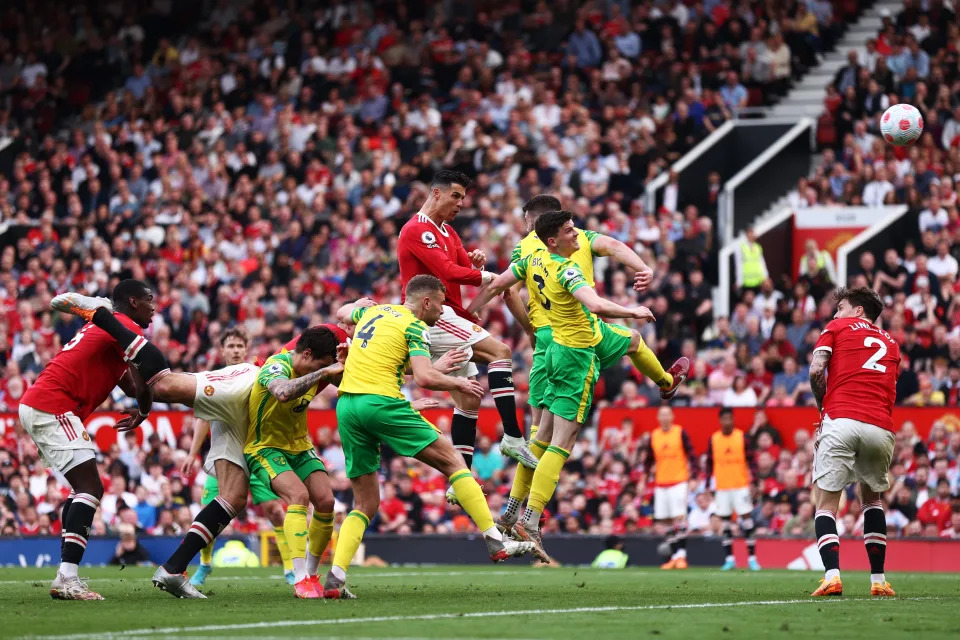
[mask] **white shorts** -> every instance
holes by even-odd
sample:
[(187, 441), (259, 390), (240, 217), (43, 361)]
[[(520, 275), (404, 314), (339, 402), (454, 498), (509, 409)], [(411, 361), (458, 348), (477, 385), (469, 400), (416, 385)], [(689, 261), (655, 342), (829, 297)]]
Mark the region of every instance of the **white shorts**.
[(817, 431), (813, 470), (813, 481), (822, 489), (833, 492), (843, 490), (846, 485), (855, 482), (862, 482), (875, 492), (887, 491), (890, 486), (888, 474), (895, 446), (895, 437), (892, 432), (861, 421), (845, 418), (831, 418), (825, 414)]
[(250, 473), (243, 453), (247, 434), (246, 422), (242, 428), (218, 420), (210, 421), (210, 447), (204, 465), (204, 471), (209, 475), (216, 477), (215, 462), (222, 459), (230, 462), (240, 467), (248, 477)]
[(19, 407), (19, 419), (24, 429), (34, 440), (43, 459), (47, 466), (56, 469), (62, 473), (66, 473), (85, 461), (96, 459), (96, 446), (79, 418), (72, 412), (56, 415), (40, 411), (21, 403)]
[(753, 512), (753, 505), (751, 497), (751, 492), (749, 486), (735, 489), (717, 490), (715, 501), (716, 515), (724, 518), (729, 517), (734, 513), (740, 516), (745, 516)]
[(654, 520), (670, 520), (687, 515), (688, 487), (688, 482), (682, 482), (674, 485), (663, 487), (659, 486), (655, 487), (654, 494)]
[(243, 450), (248, 430), (249, 420), (249, 395), (255, 381), (259, 368), (250, 363), (242, 363), (214, 371), (196, 373), (196, 394), (193, 407), (195, 416), (210, 422), (211, 443), (205, 466), (208, 473), (212, 472), (213, 463), (219, 459), (226, 459), (247, 470)]
[[(452, 349), (460, 347), (467, 353), (469, 359), (473, 354), (472, 346), (490, 335), (487, 331), (478, 325), (457, 315), (451, 307), (444, 305), (440, 319), (430, 329), (431, 348), (431, 359), (435, 361)], [(478, 375), (478, 369), (475, 363), (468, 361), (461, 364), (461, 368), (447, 375), (456, 377), (470, 377)]]

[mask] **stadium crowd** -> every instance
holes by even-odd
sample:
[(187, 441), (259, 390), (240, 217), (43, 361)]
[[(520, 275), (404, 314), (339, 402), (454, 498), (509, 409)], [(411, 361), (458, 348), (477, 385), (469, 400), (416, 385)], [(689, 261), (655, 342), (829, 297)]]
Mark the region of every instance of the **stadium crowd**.
[[(469, 248), (486, 250), (490, 270), (502, 270), (524, 231), (520, 207), (528, 197), (544, 191), (556, 192), (582, 225), (628, 242), (655, 268), (655, 283), (639, 300), (630, 290), (630, 275), (604, 260), (597, 261), (598, 290), (616, 302), (649, 305), (658, 321), (642, 330), (664, 362), (685, 354), (695, 363), (678, 406), (788, 406), (812, 403), (805, 368), (819, 329), (832, 313), (828, 295), (834, 284), (827, 269), (809, 270), (798, 283), (767, 282), (744, 295), (729, 318), (714, 318), (710, 287), (716, 263), (713, 213), (668, 200), (659, 211), (644, 210), (643, 186), (738, 109), (775, 99), (836, 40), (849, 16), (847, 3), (707, 0), (692, 7), (683, 2), (476, 2), (469, 11), (462, 3), (328, 2), (283, 12), (276, 3), (220, 0), (214, 3), (46, 3), (43, 12), (13, 1), (0, 14), (0, 223), (5, 231), (0, 258), (0, 408), (10, 412), (41, 369), (80, 328), (78, 320), (49, 312), (50, 297), (71, 288), (102, 296), (123, 276), (144, 279), (156, 288), (158, 313), (146, 334), (179, 370), (194, 371), (218, 367), (217, 338), (228, 327), (240, 325), (251, 338), (251, 356), (268, 356), (299, 330), (327, 320), (346, 299), (400, 300), (395, 251), (399, 227), (422, 204), (433, 171), (452, 166), (476, 177), (455, 225)], [(947, 170), (954, 151), (929, 132), (905, 158), (891, 158), (908, 198), (938, 192), (949, 214), (934, 207), (928, 231), (935, 237), (861, 273), (893, 298), (886, 326), (902, 333), (909, 364), (901, 378), (900, 400), (915, 404), (957, 403), (960, 380), (960, 303), (930, 276), (924, 255), (942, 239), (956, 252), (957, 212)], [(580, 441), (561, 480), (549, 528), (604, 533), (650, 530), (650, 496), (641, 444), (615, 436)], [(188, 428), (175, 448), (159, 441), (105, 452), (100, 466), (106, 490), (94, 534), (132, 525), (149, 534), (181, 534), (198, 510), (201, 482), (180, 472), (191, 438)], [(759, 413), (752, 463), (758, 480), (758, 533), (810, 534), (809, 440), (788, 451)], [(56, 533), (63, 488), (40, 464), (31, 440), (11, 424), (0, 447), (0, 535)], [(942, 505), (941, 480), (957, 493), (958, 433), (918, 442), (905, 424), (897, 457), (903, 466), (891, 496), (893, 527), (906, 535), (929, 534), (924, 504)], [(418, 464), (387, 458), (379, 530), (441, 532), (471, 526), (444, 502), (445, 480)], [(606, 371), (597, 390), (598, 406), (641, 407), (658, 403), (656, 386), (618, 367)], [(854, 144), (837, 151), (809, 189), (846, 194), (855, 161), (884, 146), (859, 147), (860, 126), (851, 125)], [(532, 352), (527, 338), (503, 309), (485, 312), (481, 324), (513, 348), (521, 397)], [(513, 472), (481, 437), (474, 465), (497, 511)], [(351, 503), (335, 432), (318, 443), (343, 506)], [(691, 528), (717, 535), (706, 484), (696, 475)], [(249, 512), (230, 525), (239, 532), (260, 529), (257, 513)], [(937, 533), (960, 533), (960, 523), (936, 511)], [(336, 395), (327, 392), (311, 406), (330, 408)], [(931, 68), (951, 74), (942, 55)], [(118, 392), (108, 409), (125, 406)]]

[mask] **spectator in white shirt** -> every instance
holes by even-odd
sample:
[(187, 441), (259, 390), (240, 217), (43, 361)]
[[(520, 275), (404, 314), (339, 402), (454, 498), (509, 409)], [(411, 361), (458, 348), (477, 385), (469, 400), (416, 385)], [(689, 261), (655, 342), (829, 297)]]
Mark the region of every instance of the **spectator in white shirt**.
[(939, 198), (935, 196), (930, 196), (928, 207), (922, 211), (919, 216), (919, 229), (921, 233), (928, 231), (938, 231), (947, 225), (949, 221), (948, 215), (945, 209), (940, 206)]
[(536, 105), (532, 110), (532, 115), (536, 125), (537, 129), (541, 130), (545, 128), (552, 130), (560, 124), (561, 112), (561, 108), (557, 103), (554, 91), (545, 91), (544, 102)]
[(872, 134), (867, 130), (867, 126), (865, 120), (858, 120), (855, 125), (854, 134), (854, 141), (864, 155), (869, 156), (872, 151), (874, 143), (878, 138)]
[(946, 240), (941, 240), (937, 245), (937, 254), (928, 259), (928, 270), (939, 278), (943, 278), (947, 277), (956, 278), (958, 271), (958, 261), (949, 253), (950, 245)]
[(883, 205), (886, 199), (887, 195), (895, 190), (894, 186), (888, 179), (886, 168), (881, 166), (877, 168), (874, 180), (867, 183), (862, 194), (863, 204), (867, 206), (879, 206)]
[(580, 180), (585, 192), (584, 194), (589, 198), (600, 196), (606, 193), (608, 186), (610, 177), (610, 173), (605, 166), (600, 165), (598, 156), (594, 155), (590, 157), (587, 166), (580, 173)]
[(724, 394), (722, 404), (725, 407), (753, 407), (757, 406), (758, 400), (755, 390), (746, 384), (746, 378), (742, 375), (738, 375), (735, 379), (732, 387), (727, 389)]

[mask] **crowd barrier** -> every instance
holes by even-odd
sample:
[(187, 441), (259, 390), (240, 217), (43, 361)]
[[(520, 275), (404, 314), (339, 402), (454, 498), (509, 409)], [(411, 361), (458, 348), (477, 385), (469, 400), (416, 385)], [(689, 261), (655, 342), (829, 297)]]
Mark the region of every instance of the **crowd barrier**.
[[(391, 564), (489, 564), (489, 559), (484, 545), (477, 535), (428, 536), (422, 535), (397, 536), (369, 534), (364, 539), (366, 557), (376, 556)], [(891, 539), (887, 547), (886, 565), (887, 571), (960, 572), (960, 540), (926, 539)], [(813, 539), (761, 539), (757, 541), (756, 551), (760, 565), (769, 569), (823, 570)], [(0, 538), (0, 566), (40, 567), (56, 565), (59, 561), (60, 539), (51, 537)], [(544, 538), (547, 551), (559, 562), (566, 565), (588, 565), (603, 550), (605, 537), (592, 535), (551, 535)], [(720, 567), (726, 555), (718, 538), (689, 537), (688, 542), (688, 560), (692, 567)], [(623, 536), (624, 548), (633, 566), (658, 566), (663, 560), (657, 550), (661, 538), (649, 536)], [(84, 557), (85, 565), (107, 565), (116, 550), (117, 537), (90, 538)], [(870, 570), (862, 540), (844, 538), (841, 543), (843, 568), (847, 570)], [(140, 541), (148, 551), (152, 562), (158, 564), (166, 560), (180, 542), (180, 538), (140, 536)], [(746, 565), (746, 549), (742, 539), (734, 544), (739, 566)], [(259, 536), (240, 537), (251, 550), (259, 554), (261, 541)], [(226, 540), (218, 539), (216, 545), (218, 549)]]
[[(600, 438), (607, 429), (620, 429), (628, 432), (632, 440), (657, 427), (657, 408), (624, 409), (609, 408), (596, 411), (595, 419)], [(718, 408), (674, 408), (674, 421), (687, 431), (697, 452), (703, 453), (713, 432), (719, 429)], [(951, 430), (960, 429), (960, 413), (954, 408), (931, 408), (896, 407), (892, 418), (898, 429), (906, 421), (912, 421), (919, 435), (925, 439), (934, 422), (941, 421)], [(154, 433), (171, 446), (175, 446), (178, 437), (185, 427), (192, 424), (192, 413), (181, 411), (156, 411), (151, 414), (136, 433), (140, 445)], [(769, 408), (764, 410), (770, 424), (779, 431), (788, 447), (794, 446), (794, 435), (799, 429), (812, 433), (818, 414), (815, 408), (796, 407), (792, 408)], [(85, 424), (88, 431), (101, 450), (106, 450), (116, 443), (124, 451), (128, 445), (125, 438), (118, 438), (114, 426), (123, 414), (107, 412), (97, 412), (89, 416)], [(336, 429), (336, 416), (334, 410), (314, 410), (307, 413), (308, 426), (315, 441), (321, 436), (320, 431)], [(500, 425), (498, 412), (492, 408), (482, 408), (479, 413), (478, 429), (493, 440), (499, 439)], [(445, 433), (449, 433), (451, 409), (431, 409), (422, 413)], [(756, 409), (741, 408), (733, 410), (736, 425), (746, 431), (753, 425)], [(18, 418), (15, 413), (0, 413), (0, 437), (13, 428)]]

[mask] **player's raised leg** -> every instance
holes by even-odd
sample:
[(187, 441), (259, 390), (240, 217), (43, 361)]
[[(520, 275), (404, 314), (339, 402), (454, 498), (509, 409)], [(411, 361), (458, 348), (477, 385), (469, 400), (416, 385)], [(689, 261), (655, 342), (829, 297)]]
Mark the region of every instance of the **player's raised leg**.
[[(144, 338), (124, 326), (113, 314), (113, 307), (116, 303), (103, 298), (94, 298), (71, 292), (57, 295), (51, 302), (51, 309), (76, 315), (105, 331), (118, 342), (124, 354), (124, 360), (135, 366), (148, 385), (153, 385), (155, 381), (170, 369), (159, 349)], [(127, 281), (134, 284), (127, 285), (131, 290), (118, 292), (122, 295), (138, 296), (143, 293), (139, 290), (132, 290), (138, 284), (142, 289), (144, 285), (136, 281)], [(119, 295), (115, 290), (113, 295)]]
[(513, 368), (511, 351), (507, 345), (489, 335), (473, 345), (474, 361), (486, 363), (488, 368), (488, 383), (498, 411), (504, 431), (499, 447), (502, 454), (515, 460), (529, 468), (537, 468), (537, 458), (529, 450), (521, 427), (517, 419), (515, 392), (513, 382)]

